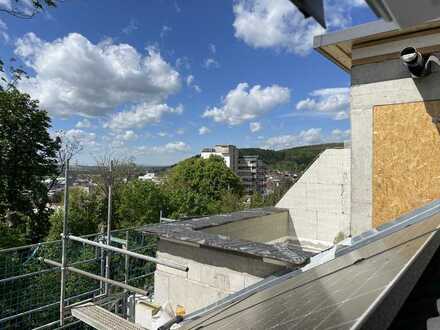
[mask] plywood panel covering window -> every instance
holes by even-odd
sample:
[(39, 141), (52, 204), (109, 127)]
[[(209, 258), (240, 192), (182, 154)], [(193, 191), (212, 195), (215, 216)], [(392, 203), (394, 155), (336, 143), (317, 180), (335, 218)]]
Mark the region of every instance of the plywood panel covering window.
[(436, 118), (440, 118), (440, 101), (375, 106), (373, 110), (373, 137), (374, 141), (373, 164), (373, 227), (376, 227), (440, 197), (440, 124), (433, 122)]

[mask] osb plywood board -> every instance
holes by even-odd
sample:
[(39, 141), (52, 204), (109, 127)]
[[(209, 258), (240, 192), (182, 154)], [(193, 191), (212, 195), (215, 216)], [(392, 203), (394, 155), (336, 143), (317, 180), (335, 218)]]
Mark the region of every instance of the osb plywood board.
[(433, 101), (391, 105), (374, 106), (373, 114), (373, 227), (376, 227), (440, 197), (440, 125), (433, 123), (433, 117), (440, 116), (440, 101)]

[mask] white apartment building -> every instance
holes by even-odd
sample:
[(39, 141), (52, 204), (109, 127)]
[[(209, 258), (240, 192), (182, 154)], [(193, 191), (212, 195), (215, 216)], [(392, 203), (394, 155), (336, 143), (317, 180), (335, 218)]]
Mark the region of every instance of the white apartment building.
[(213, 148), (204, 148), (201, 153), (201, 156), (203, 159), (207, 159), (212, 156), (219, 156), (223, 158), (227, 166), (236, 174), (238, 169), (238, 164), (239, 152), (235, 145), (217, 145)]

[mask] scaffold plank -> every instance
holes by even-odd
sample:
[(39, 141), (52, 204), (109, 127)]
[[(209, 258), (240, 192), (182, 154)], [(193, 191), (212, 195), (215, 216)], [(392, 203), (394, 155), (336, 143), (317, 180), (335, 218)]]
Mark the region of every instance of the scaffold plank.
[(130, 322), (115, 314), (93, 303), (86, 303), (73, 308), (72, 308), (71, 312), (73, 316), (92, 327), (99, 330), (147, 330), (147, 329), (135, 324)]

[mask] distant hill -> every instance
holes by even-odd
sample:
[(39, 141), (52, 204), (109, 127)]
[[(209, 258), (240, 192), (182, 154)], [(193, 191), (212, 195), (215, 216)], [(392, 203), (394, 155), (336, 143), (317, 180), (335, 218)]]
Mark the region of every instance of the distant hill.
[(257, 148), (246, 148), (240, 149), (240, 155), (258, 155), (266, 164), (268, 168), (273, 169), (300, 172), (307, 168), (316, 157), (323, 151), (330, 148), (344, 148), (344, 143), (331, 143), (329, 144), (325, 144), (306, 146), (292, 148), (280, 150), (269, 150)]

